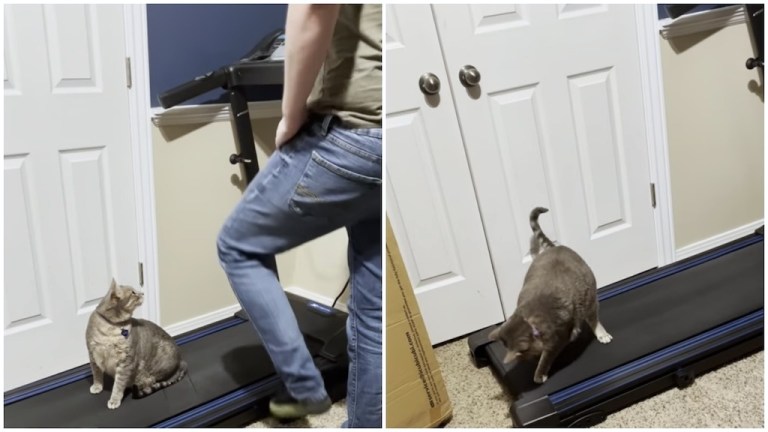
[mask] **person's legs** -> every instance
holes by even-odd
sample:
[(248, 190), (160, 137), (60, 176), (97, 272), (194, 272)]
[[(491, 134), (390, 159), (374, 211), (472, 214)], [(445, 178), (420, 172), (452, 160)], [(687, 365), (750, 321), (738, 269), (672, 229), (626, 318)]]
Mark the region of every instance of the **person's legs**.
[(290, 395), (299, 401), (318, 402), (328, 400), (321, 376), (314, 364), (305, 344), (290, 306), (274, 272), (265, 265), (269, 256), (286, 250), (341, 227), (351, 225), (369, 213), (372, 205), (381, 201), (381, 177), (380, 140), (378, 154), (370, 153), (368, 147), (375, 148), (375, 142), (370, 140), (350, 146), (343, 134), (333, 132), (329, 118), (305, 128), (297, 137), (277, 151), (247, 189), (242, 199), (224, 225), (218, 239), (219, 258), (235, 294), (260, 335), (268, 352)]
[(377, 216), (360, 222), (348, 228), (350, 240), (348, 257), (349, 261), (351, 294), (348, 306), (349, 314), (347, 329), (349, 343), (348, 348), (350, 361), (347, 402), (348, 420), (343, 426), (353, 428), (367, 427), (374, 428), (382, 427), (382, 297), (381, 216)]

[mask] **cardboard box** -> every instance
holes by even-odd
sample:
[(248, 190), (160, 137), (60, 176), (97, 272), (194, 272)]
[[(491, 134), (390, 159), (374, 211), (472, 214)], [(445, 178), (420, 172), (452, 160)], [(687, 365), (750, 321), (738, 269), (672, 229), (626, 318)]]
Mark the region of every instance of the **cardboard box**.
[(413, 428), (436, 427), (446, 423), (452, 415), (452, 406), (448, 396), (444, 381), (427, 333), (422, 317), (390, 224), (387, 219), (386, 249), (387, 253), (386, 308), (386, 427), (394, 428), (403, 427)]

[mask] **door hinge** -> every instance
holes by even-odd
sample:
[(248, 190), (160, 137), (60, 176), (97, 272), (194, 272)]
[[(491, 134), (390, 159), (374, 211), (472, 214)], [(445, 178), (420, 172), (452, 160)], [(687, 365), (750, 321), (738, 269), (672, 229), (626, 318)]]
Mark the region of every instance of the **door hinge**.
[(139, 284), (140, 286), (144, 286), (144, 267), (142, 262), (139, 262), (138, 264), (139, 276)]
[(127, 87), (128, 89), (132, 88), (132, 77), (131, 58), (126, 56), (125, 60)]
[(651, 197), (651, 203), (653, 208), (656, 208), (657, 204), (656, 198), (656, 194), (655, 183), (651, 183), (650, 185)]

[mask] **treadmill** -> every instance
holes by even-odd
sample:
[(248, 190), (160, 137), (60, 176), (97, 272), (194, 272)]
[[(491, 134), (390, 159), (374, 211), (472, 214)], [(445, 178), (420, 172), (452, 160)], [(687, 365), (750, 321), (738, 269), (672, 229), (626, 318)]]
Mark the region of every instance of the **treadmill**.
[[(268, 401), (283, 386), (259, 337), (242, 309), (232, 317), (186, 333), (175, 338), (188, 365), (188, 375), (178, 383), (139, 399), (127, 395), (118, 409), (111, 410), (106, 407), (112, 385), (111, 377), (105, 376), (105, 390), (96, 396), (89, 393), (92, 382), (91, 371), (88, 364), (4, 393), (4, 427), (238, 427), (269, 416)], [(283, 61), (276, 56), (285, 41), (281, 31), (277, 31), (263, 40), (240, 61), (227, 65), (159, 95), (162, 107), (169, 108), (213, 89), (224, 88), (228, 93), (239, 153), (230, 156), (231, 164), (241, 163), (249, 183), (259, 171), (245, 92), (258, 86), (283, 84)], [(346, 397), (348, 369), (346, 326), (347, 314), (328, 306), (287, 293), (291, 305), (315, 363), (321, 372), (330, 398), (335, 402)]]
[(604, 421), (610, 413), (675, 386), (681, 388), (691, 385), (697, 375), (763, 349), (764, 289), (764, 260), (763, 227), (756, 233), (682, 261), (643, 273), (599, 290), (600, 320), (614, 339), (608, 344), (600, 344), (586, 324), (578, 339), (567, 346), (553, 364), (548, 380), (540, 385), (533, 383), (536, 361), (504, 363), (505, 349), (500, 342), (490, 342), (488, 336), (496, 325), (471, 334), (468, 341), (473, 362), (478, 368), (488, 366), (514, 401), (510, 407), (511, 418), (516, 427), (589, 427)]

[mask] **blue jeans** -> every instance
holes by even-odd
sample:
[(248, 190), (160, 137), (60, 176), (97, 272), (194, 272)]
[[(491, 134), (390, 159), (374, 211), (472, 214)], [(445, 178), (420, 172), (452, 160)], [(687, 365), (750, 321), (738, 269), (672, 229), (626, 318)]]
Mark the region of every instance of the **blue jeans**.
[(346, 427), (381, 427), (382, 385), (381, 207), (382, 149), (382, 129), (345, 129), (335, 126), (336, 118), (328, 116), (309, 123), (289, 142), (276, 151), (246, 190), (243, 197), (223, 226), (218, 239), (219, 258), (237, 298), (251, 319), (288, 391), (297, 400), (320, 401), (327, 397), (321, 374), (313, 362), (286, 296), (274, 272), (264, 262), (269, 257), (345, 226), (349, 234), (348, 259), (351, 292), (348, 304), (349, 316), (347, 323), (349, 366)]

